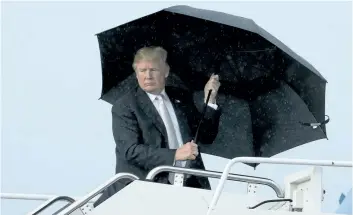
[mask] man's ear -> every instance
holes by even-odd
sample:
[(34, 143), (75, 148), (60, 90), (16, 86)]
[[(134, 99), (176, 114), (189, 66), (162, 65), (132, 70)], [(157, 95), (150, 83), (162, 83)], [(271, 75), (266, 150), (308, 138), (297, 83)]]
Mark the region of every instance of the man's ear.
[(168, 64), (166, 64), (165, 72), (166, 70), (165, 74), (165, 78), (167, 78), (169, 75), (170, 68)]

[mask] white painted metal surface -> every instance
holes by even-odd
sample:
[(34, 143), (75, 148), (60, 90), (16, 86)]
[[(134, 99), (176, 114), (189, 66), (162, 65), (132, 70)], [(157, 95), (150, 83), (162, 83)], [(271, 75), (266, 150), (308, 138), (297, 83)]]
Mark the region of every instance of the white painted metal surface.
[[(90, 215), (160, 215), (164, 214), (173, 215), (199, 215), (206, 214), (211, 200), (213, 192), (212, 191), (193, 188), (181, 187), (150, 182), (140, 181), (136, 180), (93, 210)], [(293, 212), (277, 210), (278, 211), (269, 211), (270, 205), (253, 210), (247, 209), (248, 204), (251, 200), (250, 196), (224, 192), (220, 199), (216, 209), (211, 214), (218, 215), (236, 214), (247, 215), (293, 215)], [(324, 215), (324, 213), (306, 213), (304, 212), (300, 215)]]
[(181, 174), (175, 173), (174, 177), (174, 181), (173, 185), (176, 186), (183, 187), (184, 183), (184, 174)]
[(307, 212), (320, 212), (322, 208), (323, 191), (322, 184), (322, 167), (311, 167), (304, 171), (298, 172), (294, 174), (290, 175), (285, 178), (285, 192), (286, 198), (293, 199), (293, 208), (300, 211)]
[(238, 157), (229, 161), (224, 170), (222, 176), (216, 189), (209, 208), (207, 212), (207, 215), (213, 214), (212, 212), (215, 208), (220, 197), (222, 191), (224, 187), (225, 182), (229, 174), (231, 167), (236, 163), (261, 163), (276, 164), (299, 165), (323, 166), (346, 167), (352, 167), (352, 162), (350, 161), (338, 161), (320, 160), (316, 160), (294, 159), (289, 159), (271, 158), (267, 158), (245, 157)]
[(247, 194), (250, 198), (251, 196), (252, 201), (251, 204), (254, 205), (258, 203), (256, 201), (258, 200), (256, 199), (257, 193), (257, 186), (258, 186), (257, 184), (249, 183), (248, 182), (247, 189)]
[[(145, 181), (139, 181), (137, 177), (128, 173), (119, 173), (85, 196), (76, 200), (73, 204), (56, 215), (114, 215), (118, 214), (131, 215), (156, 215), (161, 214), (176, 215), (201, 214), (222, 215), (226, 214), (259, 215), (292, 215), (298, 211), (302, 215), (324, 215), (321, 211), (321, 203), (323, 199), (322, 178), (322, 167), (315, 167), (287, 176), (284, 181), (285, 188), (285, 192), (274, 182), (270, 179), (240, 175), (228, 175), (231, 166), (236, 162), (253, 163), (265, 163), (299, 165), (325, 166), (342, 167), (352, 167), (352, 162), (320, 161), (289, 159), (255, 158), (244, 157), (242, 158), (236, 158), (230, 161), (221, 175), (220, 183), (215, 191), (169, 185)], [(105, 189), (109, 185), (122, 178), (129, 178), (135, 181), (95, 208), (89, 202)], [(148, 178), (151, 179), (157, 174), (162, 171), (168, 171), (210, 177), (220, 177), (220, 173), (209, 171), (205, 171), (181, 168), (172, 168), (163, 166), (155, 169), (148, 174)], [(280, 198), (275, 200), (288, 199), (292, 202), (273, 202), (264, 204), (254, 209), (248, 208), (266, 200), (270, 200), (266, 197), (257, 195), (257, 190), (259, 188), (257, 184), (267, 185), (274, 189)], [(249, 183), (246, 194), (221, 192), (226, 179)], [(1, 199), (45, 200), (52, 199), (57, 196), (51, 195), (29, 194), (17, 194), (1, 193)]]
[(91, 210), (94, 210), (93, 204), (87, 203), (87, 204), (80, 208), (82, 213), (85, 215), (89, 214), (93, 211)]
[[(163, 184), (159, 184), (151, 182), (135, 181), (97, 207), (92, 213), (92, 215), (111, 215), (113, 211), (117, 214), (132, 215), (155, 215), (160, 214), (177, 215), (184, 214), (182, 215), (191, 214), (205, 214), (207, 210), (209, 202), (212, 196), (212, 191), (193, 188), (181, 187)], [(232, 212), (236, 208), (247, 206), (244, 196), (231, 195), (226, 193), (222, 196), (222, 200), (226, 199), (229, 201), (220, 201), (220, 205), (222, 206), (221, 202), (232, 202), (232, 204), (223, 205), (225, 207), (230, 207)]]

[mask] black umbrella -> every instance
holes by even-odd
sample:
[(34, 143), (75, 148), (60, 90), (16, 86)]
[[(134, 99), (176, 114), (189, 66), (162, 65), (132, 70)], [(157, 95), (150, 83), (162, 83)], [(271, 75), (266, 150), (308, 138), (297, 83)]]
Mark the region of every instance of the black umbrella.
[(103, 81), (101, 98), (106, 101), (112, 103), (129, 89), (135, 87), (137, 83), (133, 74), (132, 65), (133, 56), (138, 49), (144, 46), (163, 46), (168, 52), (168, 62), (171, 67), (172, 76), (167, 84), (187, 89), (193, 92), (196, 98), (203, 97), (203, 88), (211, 73), (217, 73), (220, 77), (221, 85), (217, 102), (222, 109), (219, 132), (213, 145), (205, 145), (201, 143), (202, 152), (227, 158), (233, 158), (239, 156), (256, 156), (269, 157), (297, 146), (326, 137), (325, 101), (325, 91), (326, 81), (315, 68), (274, 37), (258, 26), (252, 20), (217, 12), (193, 8), (186, 6), (174, 6), (135, 20), (125, 24), (97, 34), (101, 54)]

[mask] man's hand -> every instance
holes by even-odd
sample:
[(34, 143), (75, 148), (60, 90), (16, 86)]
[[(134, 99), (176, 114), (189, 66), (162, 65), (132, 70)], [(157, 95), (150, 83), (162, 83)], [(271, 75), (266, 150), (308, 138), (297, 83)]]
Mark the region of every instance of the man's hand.
[(192, 141), (190, 142), (188, 142), (178, 149), (177, 150), (175, 156), (175, 160), (195, 160), (197, 155), (199, 154), (198, 150), (198, 146)]
[(209, 101), (210, 103), (215, 104), (216, 102), (216, 98), (218, 91), (218, 90), (220, 86), (219, 77), (218, 75), (214, 75), (212, 74), (209, 80), (206, 84), (204, 90), (204, 101), (206, 102), (207, 97), (210, 89), (211, 90), (212, 90)]

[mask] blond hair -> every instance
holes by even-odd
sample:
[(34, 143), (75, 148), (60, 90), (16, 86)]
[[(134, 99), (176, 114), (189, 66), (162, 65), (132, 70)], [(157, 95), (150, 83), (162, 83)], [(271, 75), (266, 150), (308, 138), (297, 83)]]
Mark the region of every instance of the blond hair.
[(164, 48), (157, 46), (151, 46), (149, 47), (144, 47), (138, 50), (135, 55), (134, 58), (132, 66), (135, 71), (136, 69), (136, 65), (139, 61), (143, 60), (152, 61), (159, 61), (163, 62), (169, 69), (169, 67), (166, 61), (167, 59), (167, 52)]

